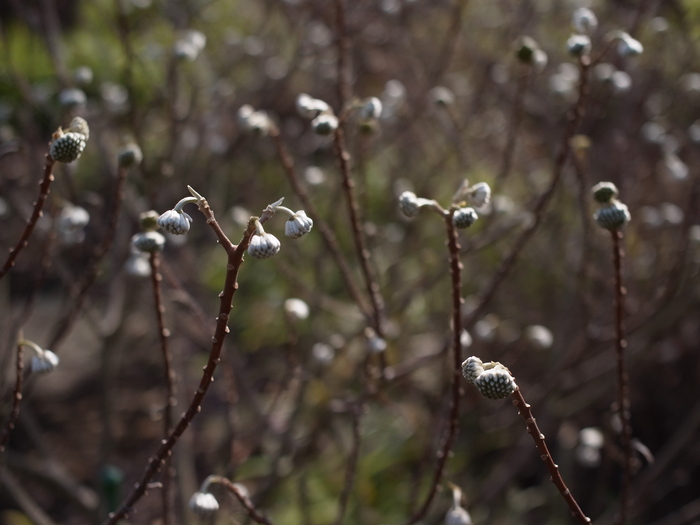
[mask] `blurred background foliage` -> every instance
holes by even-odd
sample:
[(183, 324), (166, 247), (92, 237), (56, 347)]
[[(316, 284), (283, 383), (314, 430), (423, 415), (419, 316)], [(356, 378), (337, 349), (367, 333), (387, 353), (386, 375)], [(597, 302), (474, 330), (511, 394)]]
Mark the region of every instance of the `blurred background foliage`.
[[(366, 403), (359, 421), (361, 455), (345, 522), (371, 524), (403, 523), (427, 493), (450, 404), (450, 286), (443, 223), (425, 210), (414, 220), (399, 214), (396, 197), (405, 189), (447, 205), (463, 179), (491, 184), (495, 194), (475, 225), (461, 234), (465, 328), (462, 355), (502, 361), (516, 376), (571, 490), (594, 523), (612, 523), (619, 490), (621, 449), (614, 413), (615, 390), (612, 268), (610, 236), (595, 226), (589, 188), (600, 180), (614, 181), (633, 216), (624, 238), (633, 432), (641, 452), (633, 485), (633, 524), (677, 525), (700, 521), (699, 373), (700, 283), (699, 153), (700, 127), (699, 1), (686, 0), (532, 1), (498, 0), (347, 0), (345, 12), (353, 95), (380, 97), (385, 111), (370, 134), (351, 118), (345, 125), (365, 230), (387, 308), (386, 380)], [(294, 109), (297, 95), (308, 92), (340, 111), (335, 3), (328, 0), (3, 0), (0, 4), (0, 245), (13, 247), (30, 212), (50, 134), (77, 114), (89, 120), (92, 138), (78, 163), (57, 167), (47, 211), (16, 267), (0, 284), (2, 331), (2, 414), (10, 408), (17, 324), (24, 323), (25, 337), (47, 345), (108, 224), (119, 147), (134, 140), (144, 152), (143, 164), (130, 172), (116, 242), (78, 322), (57, 349), (62, 365), (50, 376), (28, 379), (20, 420), (0, 466), (0, 523), (94, 523), (134, 484), (162, 435), (163, 374), (149, 280), (128, 270), (130, 236), (138, 231), (139, 212), (171, 209), (191, 185), (208, 199), (227, 235), (236, 243), (250, 217), (281, 196), (292, 210), (300, 208), (270, 138), (245, 134), (235, 115), (244, 103), (266, 112), (277, 124), (321, 217), (331, 225), (359, 283), (360, 276), (331, 139), (316, 136)], [(284, 239), (281, 253), (269, 261), (246, 260), (242, 268), (222, 364), (202, 411), (175, 451), (177, 523), (197, 523), (186, 502), (207, 475), (217, 473), (245, 484), (256, 504), (280, 525), (334, 523), (353, 441), (353, 410), (379, 360), (368, 353), (364, 323), (316, 229), (300, 241)], [(475, 524), (563, 524), (572, 522), (511, 403), (487, 401), (465, 383), (457, 439), (444, 478), (460, 486)], [(207, 354), (227, 259), (193, 206), (194, 227), (184, 239), (169, 236), (164, 254), (166, 311), (178, 376), (178, 415), (197, 383)], [(539, 219), (533, 213), (535, 202), (550, 186), (580, 70), (565, 49), (574, 8), (590, 6), (598, 16), (583, 119), (553, 199)], [(488, 283), (532, 220), (541, 221), (490, 302), (472, 316)], [(69, 202), (87, 209), (91, 218), (79, 242), (62, 233), (57, 218)], [(516, 60), (514, 41), (532, 35), (549, 57), (541, 72)], [(623, 57), (605, 39), (616, 28), (627, 31), (645, 45), (641, 57)], [(131, 523), (159, 523), (161, 510), (156, 488), (138, 504)], [(245, 514), (221, 493), (217, 523), (246, 523)], [(441, 491), (422, 524), (441, 524), (452, 497)], [(284, 309), (286, 299), (297, 297), (309, 304), (309, 318), (297, 319)], [(274, 217), (266, 229), (282, 238), (282, 220)], [(31, 309), (23, 308), (32, 291), (39, 292)]]

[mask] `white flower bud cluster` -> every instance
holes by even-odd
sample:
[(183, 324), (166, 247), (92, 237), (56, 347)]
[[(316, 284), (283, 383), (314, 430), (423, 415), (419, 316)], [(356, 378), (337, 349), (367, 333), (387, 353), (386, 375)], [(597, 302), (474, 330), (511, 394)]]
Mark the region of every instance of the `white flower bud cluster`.
[(85, 237), (84, 227), (89, 223), (90, 217), (88, 211), (81, 207), (71, 204), (67, 204), (61, 211), (58, 216), (56, 221), (57, 229), (61, 237), (61, 241), (65, 244), (70, 245), (77, 244), (83, 241)]
[(453, 504), (446, 514), (444, 521), (445, 525), (472, 525), (473, 523), (469, 512), (461, 506), (461, 500), (462, 490), (457, 486), (450, 483), (453, 493)]
[(434, 204), (433, 200), (426, 199), (417, 197), (416, 194), (410, 191), (404, 191), (399, 197), (399, 209), (405, 216), (411, 218), (417, 216), (421, 207), (428, 205)]
[(452, 218), (452, 222), (455, 227), (460, 229), (464, 229), (470, 227), (478, 219), (478, 215), (474, 209), (470, 207), (463, 207), (455, 210)]
[(610, 182), (601, 182), (594, 186), (592, 191), (595, 199), (602, 206), (594, 213), (594, 219), (599, 226), (607, 230), (615, 231), (620, 229), (631, 220), (631, 216), (627, 206), (616, 199), (619, 193), (615, 185)]
[(117, 155), (118, 159), (118, 165), (121, 167), (139, 166), (143, 159), (143, 154), (139, 146), (134, 143), (130, 143), (120, 149)]
[(60, 359), (55, 353), (49, 350), (43, 350), (42, 352), (32, 357), (31, 361), (30, 368), (33, 373), (38, 373), (42, 374), (51, 372), (58, 366)]
[(75, 117), (66, 133), (60, 127), (53, 135), (53, 139), (50, 145), (50, 154), (53, 159), (58, 162), (69, 163), (78, 159), (85, 148), (89, 135), (89, 127), (86, 121), (80, 117)]
[(246, 105), (240, 107), (237, 113), (238, 122), (243, 131), (260, 136), (267, 136), (273, 128), (273, 124), (272, 121), (266, 112), (262, 111), (256, 110), (251, 106), (246, 104)]
[(193, 494), (189, 501), (188, 505), (191, 511), (201, 517), (205, 517), (212, 516), (219, 508), (219, 504), (214, 495), (208, 492), (200, 492), (198, 491)]
[(159, 227), (160, 227), (165, 231), (174, 235), (184, 235), (190, 230), (190, 226), (193, 221), (192, 217), (184, 211), (172, 209), (165, 212), (158, 218), (157, 222)]
[(315, 133), (322, 136), (326, 136), (334, 134), (340, 124), (332, 109), (325, 101), (311, 97), (310, 95), (303, 93), (297, 97), (296, 104), (297, 111), (301, 117), (306, 119), (311, 120), (311, 127)]
[(572, 25), (575, 31), (567, 41), (567, 47), (569, 54), (575, 57), (589, 56), (592, 47), (590, 35), (594, 33), (598, 25), (598, 21), (596, 15), (589, 8), (577, 8), (572, 15)]
[(278, 253), (281, 248), (281, 244), (278, 238), (271, 234), (264, 231), (260, 233), (255, 233), (251, 239), (248, 249), (248, 253), (252, 256), (259, 259), (266, 259), (271, 257)]
[(627, 33), (622, 31), (618, 31), (614, 33), (614, 37), (618, 40), (617, 52), (624, 57), (633, 57), (641, 55), (643, 52), (643, 45), (637, 40), (632, 37)]
[(206, 35), (200, 31), (196, 30), (189, 30), (184, 32), (181, 38), (176, 41), (173, 47), (173, 51), (176, 58), (183, 60), (194, 61), (202, 51), (206, 45)]
[(38, 345), (30, 340), (19, 340), (19, 345), (27, 347), (33, 350), (35, 355), (32, 358), (30, 362), (30, 371), (34, 373), (44, 374), (53, 371), (58, 366), (60, 359), (55, 353), (47, 349), (43, 349)]
[(161, 234), (155, 231), (148, 231), (135, 234), (131, 240), (132, 245), (141, 252), (150, 253), (154, 253), (162, 251), (165, 245), (165, 237)]
[(313, 220), (309, 218), (304, 210), (299, 210), (292, 215), (285, 224), (285, 236), (296, 239), (301, 237), (310, 232), (313, 226)]
[(526, 36), (522, 36), (516, 43), (516, 56), (521, 62), (533, 66), (536, 71), (541, 72), (546, 67), (548, 60), (547, 54), (542, 50), (537, 42), (532, 37)]
[(478, 357), (473, 356), (462, 362), (462, 372), (465, 378), (472, 384), (487, 398), (496, 400), (504, 398), (513, 393), (517, 388), (515, 381), (509, 370), (500, 363), (496, 362), (483, 363)]

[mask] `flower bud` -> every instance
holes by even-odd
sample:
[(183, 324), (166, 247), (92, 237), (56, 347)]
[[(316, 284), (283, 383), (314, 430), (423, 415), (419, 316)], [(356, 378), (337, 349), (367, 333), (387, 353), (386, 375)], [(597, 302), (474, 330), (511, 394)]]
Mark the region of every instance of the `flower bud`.
[(640, 55), (643, 53), (643, 45), (637, 40), (632, 37), (627, 33), (623, 32), (618, 33), (619, 42), (617, 48), (619, 54), (624, 57), (632, 57)]
[(81, 155), (86, 145), (86, 138), (83, 134), (71, 132), (64, 133), (60, 130), (54, 135), (55, 139), (50, 143), (50, 154), (53, 159), (58, 162), (69, 163), (78, 159)]
[(49, 350), (44, 350), (40, 353), (38, 353), (31, 358), (30, 370), (34, 373), (47, 373), (53, 371), (58, 366), (60, 359), (55, 353)]
[(219, 508), (219, 504), (214, 495), (208, 492), (195, 492), (190, 499), (188, 504), (190, 509), (199, 516), (204, 517), (213, 515)]
[(600, 203), (608, 203), (618, 196), (618, 190), (614, 183), (610, 182), (600, 182), (592, 188), (593, 195), (595, 200)]
[(144, 212), (139, 215), (139, 220), (142, 231), (155, 231), (158, 227), (158, 222), (159, 216), (157, 212), (153, 210), (149, 210), (151, 211)]
[(297, 97), (296, 104), (297, 111), (301, 117), (308, 119), (314, 119), (322, 113), (327, 113), (331, 111), (330, 106), (322, 100), (313, 98), (307, 94), (303, 93)]
[(594, 214), (594, 218), (598, 225), (604, 228), (612, 231), (620, 229), (631, 220), (631, 216), (626, 205), (614, 199), (612, 202), (605, 204)]
[(419, 201), (415, 193), (409, 191), (405, 191), (400, 195), (399, 200), (399, 207), (401, 211), (405, 216), (410, 217), (414, 217), (418, 215), (420, 208)]
[(475, 207), (480, 208), (484, 206), (490, 202), (491, 193), (491, 189), (489, 185), (485, 182), (481, 182), (474, 185), (470, 190), (470, 198), (472, 203)]
[(192, 217), (184, 211), (168, 210), (161, 215), (157, 220), (157, 224), (166, 232), (176, 235), (182, 235), (187, 233), (190, 229), (190, 225), (193, 221)]
[(307, 216), (304, 210), (299, 210), (285, 223), (285, 236), (292, 238), (298, 238), (303, 236), (310, 232), (313, 226), (313, 220)]
[(453, 225), (457, 228), (463, 229), (471, 226), (478, 218), (478, 216), (473, 208), (469, 207), (464, 208), (460, 208), (455, 211), (452, 218)]
[(572, 25), (578, 33), (589, 35), (595, 32), (598, 25), (598, 21), (594, 12), (587, 8), (583, 7), (575, 10), (572, 16)]
[(591, 48), (591, 42), (590, 38), (586, 35), (574, 34), (567, 41), (567, 45), (568, 51), (572, 56), (579, 57), (586, 56), (590, 54)]
[(312, 120), (311, 125), (314, 132), (319, 135), (326, 136), (333, 134), (338, 129), (339, 122), (336, 116), (331, 114), (323, 113)]
[(381, 115), (382, 111), (382, 104), (379, 98), (375, 97), (370, 97), (362, 101), (362, 104), (359, 110), (358, 115), (361, 121), (373, 121), (379, 119)]
[(248, 249), (248, 253), (252, 256), (259, 259), (266, 259), (272, 257), (280, 251), (281, 245), (279, 240), (273, 235), (263, 231), (264, 232), (254, 234), (250, 242)]
[(160, 233), (153, 231), (149, 231), (136, 234), (132, 237), (131, 241), (133, 246), (142, 252), (151, 253), (159, 252), (163, 250), (165, 243), (165, 237)]
[(143, 159), (143, 155), (139, 146), (134, 143), (129, 143), (120, 150), (117, 155), (118, 161), (118, 166), (127, 168), (140, 165)]

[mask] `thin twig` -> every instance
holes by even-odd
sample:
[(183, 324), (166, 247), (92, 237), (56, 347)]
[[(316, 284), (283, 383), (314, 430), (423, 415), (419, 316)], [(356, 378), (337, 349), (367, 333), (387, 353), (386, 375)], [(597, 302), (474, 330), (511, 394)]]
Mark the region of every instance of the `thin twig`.
[[(173, 410), (177, 403), (175, 388), (176, 376), (172, 363), (172, 357), (168, 343), (170, 332), (165, 326), (164, 317), (165, 307), (163, 303), (161, 287), (162, 276), (160, 272), (160, 258), (158, 252), (151, 252), (149, 259), (151, 270), (151, 279), (159, 334), (164, 364), (166, 387), (166, 402), (164, 408), (164, 437), (168, 436), (172, 428), (172, 418)], [(171, 524), (171, 493), (173, 485), (174, 475), (169, 457), (165, 464), (165, 471), (162, 479), (163, 487), (162, 491), (163, 505), (163, 524), (167, 525)]]
[(614, 279), (615, 293), (615, 323), (617, 370), (617, 402), (622, 428), (623, 456), (623, 476), (620, 494), (620, 508), (616, 523), (622, 525), (626, 524), (629, 507), (629, 491), (631, 480), (632, 457), (630, 404), (629, 395), (628, 376), (625, 365), (624, 353), (627, 343), (624, 337), (624, 296), (626, 292), (622, 283), (622, 269), (621, 271), (623, 253), (621, 242), (623, 235), (620, 230), (610, 230), (613, 243), (613, 258), (615, 275)]
[(441, 213), (445, 222), (450, 266), (452, 302), (452, 340), (453, 354), (452, 375), (452, 396), (449, 420), (448, 433), (437, 456), (438, 460), (428, 494), (423, 504), (408, 520), (404, 525), (411, 525), (416, 523), (424, 517), (437, 491), (458, 430), (458, 423), (460, 399), (461, 363), (461, 339), (462, 325), (461, 306), (463, 302), (461, 295), (461, 271), (463, 266), (460, 260), (460, 247), (458, 240), (457, 232), (452, 220), (455, 210), (446, 211), (442, 210), (436, 204), (436, 207)]
[(217, 483), (222, 485), (232, 493), (246, 510), (251, 518), (256, 522), (262, 525), (273, 525), (273, 523), (267, 518), (259, 513), (253, 505), (248, 496), (241, 492), (237, 486), (229, 480), (220, 476), (210, 476), (210, 483)]
[(527, 425), (527, 432), (531, 435), (540, 454), (541, 459), (545, 464), (551, 475), (550, 481), (554, 483), (569, 507), (574, 518), (581, 524), (586, 525), (591, 523), (590, 518), (586, 517), (568, 488), (562, 478), (557, 465), (555, 464), (546, 444), (545, 437), (541, 432), (532, 413), (530, 405), (526, 403), (519, 388), (516, 388), (512, 395), (513, 399), (513, 403), (518, 409), (520, 415), (525, 421)]
[(127, 168), (120, 166), (118, 170), (114, 196), (114, 201), (107, 228), (102, 238), (102, 242), (96, 247), (90, 264), (86, 273), (77, 285), (73, 294), (74, 298), (72, 304), (65, 314), (57, 324), (47, 346), (55, 351), (70, 331), (78, 317), (89, 291), (99, 275), (102, 261), (111, 249), (118, 224), (122, 205), (124, 198), (124, 188), (128, 172)]
[(1, 280), (15, 264), (17, 258), (23, 249), (27, 246), (29, 237), (30, 237), (37, 223), (39, 218), (43, 215), (42, 211), (50, 191), (50, 186), (54, 179), (53, 173), (54, 159), (48, 154), (45, 155), (45, 166), (43, 178), (39, 185), (40, 191), (31, 216), (27, 223), (23, 232), (14, 248), (12, 248), (6, 261), (0, 271), (0, 278)]
[(361, 439), (360, 428), (361, 416), (364, 409), (364, 402), (360, 400), (352, 406), (352, 448), (346, 466), (345, 481), (344, 488), (339, 499), (338, 514), (335, 521), (335, 525), (343, 525), (348, 503), (356, 478), (358, 462), (360, 457), (360, 451)]
[(16, 354), (16, 375), (11, 412), (0, 436), (0, 453), (3, 452), (9, 441), (10, 435), (15, 426), (17, 420), (19, 416), (20, 409), (20, 405), (22, 398), (23, 364), (23, 345), (18, 342)]
[[(225, 338), (229, 332), (228, 321), (233, 299), (238, 286), (237, 279), (244, 254), (256, 229), (255, 222), (252, 217), (238, 245), (233, 245), (221, 228), (206, 200), (201, 200), (198, 208), (205, 216), (209, 225), (214, 231), (219, 242), (227, 253), (227, 269), (224, 287), (220, 295), (220, 306), (208, 361), (204, 368), (201, 380), (186, 411), (182, 415), (179, 421), (166, 440), (164, 440), (156, 452), (150, 459), (141, 479), (137, 482), (132, 491), (115, 512), (110, 515), (103, 525), (114, 525), (122, 519), (126, 518), (137, 501), (146, 494), (149, 483), (171, 455), (175, 445), (201, 409), (201, 404), (213, 380), (213, 376), (220, 359)], [(269, 206), (258, 220), (264, 224), (275, 212)]]

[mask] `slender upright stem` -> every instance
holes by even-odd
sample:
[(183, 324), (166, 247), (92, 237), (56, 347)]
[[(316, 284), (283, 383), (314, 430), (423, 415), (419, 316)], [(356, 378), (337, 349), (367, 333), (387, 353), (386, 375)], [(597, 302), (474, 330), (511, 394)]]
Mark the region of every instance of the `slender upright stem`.
[(631, 436), (632, 432), (631, 427), (630, 407), (628, 377), (625, 364), (624, 353), (627, 343), (624, 337), (624, 300), (625, 290), (622, 283), (622, 263), (623, 253), (621, 242), (623, 235), (620, 230), (610, 230), (613, 243), (613, 258), (615, 275), (614, 279), (615, 293), (615, 319), (616, 341), (617, 375), (617, 402), (622, 428), (623, 456), (623, 476), (620, 497), (620, 510), (615, 523), (622, 525), (626, 524), (629, 507), (629, 492), (631, 480), (632, 457)]
[(335, 525), (342, 525), (344, 521), (348, 503), (352, 489), (354, 485), (357, 472), (357, 467), (360, 455), (361, 436), (360, 429), (361, 416), (364, 409), (364, 403), (360, 401), (352, 406), (352, 447), (346, 468), (344, 488), (339, 499), (339, 505), (338, 514), (335, 521)]
[(85, 275), (80, 280), (73, 293), (73, 302), (56, 326), (47, 346), (55, 351), (70, 331), (78, 317), (89, 291), (100, 273), (101, 263), (112, 247), (119, 219), (124, 198), (124, 190), (128, 172), (127, 168), (119, 166), (117, 174), (117, 179), (114, 192), (114, 200), (107, 228), (99, 245), (95, 248), (92, 260)]
[[(237, 277), (245, 252), (255, 231), (255, 222), (252, 218), (238, 245), (233, 245), (227, 237), (216, 220), (213, 212), (206, 201), (202, 200), (199, 205), (200, 211), (205, 215), (207, 222), (214, 231), (219, 242), (228, 254), (224, 288), (220, 295), (220, 306), (208, 361), (204, 368), (201, 380), (187, 409), (175, 427), (150, 459), (142, 476), (129, 495), (115, 512), (110, 515), (103, 525), (114, 525), (127, 517), (136, 502), (145, 495), (150, 482), (171, 455), (176, 444), (201, 409), (201, 404), (213, 380), (213, 376), (219, 362), (226, 336), (229, 332), (228, 321), (233, 299), (238, 286)], [(260, 223), (264, 223), (274, 214), (274, 210), (268, 207), (259, 219)]]
[(39, 195), (34, 205), (33, 211), (20, 238), (14, 248), (11, 249), (7, 259), (0, 270), (0, 279), (2, 279), (15, 264), (17, 258), (23, 249), (27, 246), (29, 237), (30, 237), (39, 219), (43, 214), (43, 208), (50, 192), (50, 186), (54, 179), (53, 172), (53, 167), (55, 162), (51, 156), (46, 153), (45, 160), (44, 176), (39, 186)]
[(436, 493), (444, 472), (445, 466), (458, 431), (458, 423), (460, 399), (461, 363), (461, 339), (462, 325), (461, 306), (463, 302), (461, 295), (461, 271), (463, 266), (460, 260), (460, 247), (456, 230), (452, 221), (454, 210), (448, 211), (441, 212), (444, 219), (446, 228), (451, 280), (452, 311), (452, 344), (453, 352), (452, 377), (452, 396), (449, 420), (448, 432), (438, 456), (438, 460), (428, 494), (423, 504), (409, 519), (404, 525), (412, 525), (423, 519)]
[[(163, 357), (166, 387), (166, 402), (164, 408), (164, 437), (168, 436), (172, 428), (172, 414), (177, 402), (175, 389), (176, 377), (172, 362), (172, 357), (168, 343), (170, 332), (165, 326), (164, 317), (165, 308), (163, 303), (161, 287), (162, 277), (160, 270), (160, 257), (158, 252), (152, 252), (149, 259), (151, 270), (151, 280), (159, 335)], [(170, 457), (165, 463), (165, 471), (162, 477), (163, 519), (164, 525), (169, 525), (171, 521), (171, 495), (174, 477)]]
[(17, 420), (19, 416), (20, 408), (20, 404), (22, 399), (23, 365), (23, 345), (18, 342), (16, 354), (16, 375), (15, 384), (13, 392), (13, 399), (11, 411), (7, 421), (0, 435), (0, 453), (3, 452), (9, 441), (10, 435), (15, 426)]
[(528, 65), (523, 65), (518, 78), (517, 86), (510, 126), (507, 131), (506, 145), (502, 159), (502, 163), (495, 182), (499, 185), (505, 181), (511, 172), (516, 146), (518, 132), (522, 118), (524, 101), (532, 71), (532, 67)]
[(590, 518), (586, 517), (568, 488), (565, 483), (559, 471), (558, 465), (555, 464), (546, 444), (545, 437), (541, 432), (532, 413), (530, 405), (526, 403), (519, 388), (512, 393), (513, 403), (518, 409), (519, 413), (526, 423), (527, 427), (527, 431), (532, 437), (543, 461), (551, 475), (550, 479), (558, 489), (571, 511), (572, 516), (581, 524), (586, 525), (591, 523)]
[(347, 203), (349, 216), (351, 224), (354, 244), (364, 278), (366, 287), (372, 306), (372, 320), (373, 328), (380, 337), (384, 337), (383, 321), (384, 317), (384, 302), (380, 292), (380, 287), (371, 263), (371, 253), (368, 249), (360, 216), (359, 204), (355, 194), (355, 183), (352, 178), (350, 164), (350, 156), (346, 148), (343, 128), (339, 126), (334, 136), (335, 153), (339, 163), (342, 179), (343, 188)]

